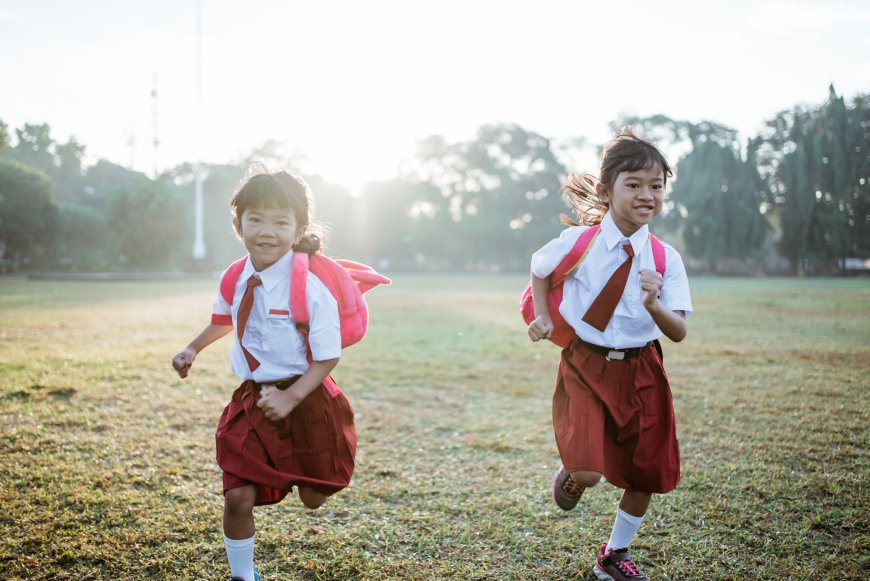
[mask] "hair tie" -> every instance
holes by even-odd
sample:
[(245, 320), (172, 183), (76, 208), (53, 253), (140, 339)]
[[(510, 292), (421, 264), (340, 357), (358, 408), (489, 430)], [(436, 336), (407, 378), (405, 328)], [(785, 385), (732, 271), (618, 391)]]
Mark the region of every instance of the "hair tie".
[(314, 234), (310, 234), (302, 237), (297, 243), (293, 245), (293, 250), (297, 252), (303, 252), (313, 256), (320, 248), (321, 246), (320, 238)]

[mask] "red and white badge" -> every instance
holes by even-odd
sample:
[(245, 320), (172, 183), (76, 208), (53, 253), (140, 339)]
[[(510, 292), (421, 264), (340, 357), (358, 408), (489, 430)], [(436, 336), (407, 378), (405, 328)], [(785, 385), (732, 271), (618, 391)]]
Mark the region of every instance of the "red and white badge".
[(289, 310), (270, 309), (268, 315), (270, 319), (290, 319), (290, 314)]

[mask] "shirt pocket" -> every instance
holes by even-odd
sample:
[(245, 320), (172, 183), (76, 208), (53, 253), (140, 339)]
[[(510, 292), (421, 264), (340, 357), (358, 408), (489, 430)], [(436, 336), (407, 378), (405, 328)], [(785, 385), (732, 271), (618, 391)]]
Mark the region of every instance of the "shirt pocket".
[(271, 307), (267, 310), (266, 329), (266, 333), (269, 337), (271, 342), (277, 341), (277, 344), (285, 344), (288, 338), (294, 339), (297, 331), (288, 306), (284, 305), (280, 305), (275, 307)]
[(286, 333), (291, 333), (291, 329), (295, 335), (296, 329), (295, 324), (288, 309), (286, 308), (270, 309), (267, 313), (267, 324), (268, 332), (274, 336), (276, 333), (282, 336)]
[[(306, 362), (306, 349), (304, 341), (286, 307), (269, 310), (265, 333), (264, 350), (269, 353), (275, 363), (281, 366), (295, 366)], [(275, 310), (284, 312), (271, 313)]]

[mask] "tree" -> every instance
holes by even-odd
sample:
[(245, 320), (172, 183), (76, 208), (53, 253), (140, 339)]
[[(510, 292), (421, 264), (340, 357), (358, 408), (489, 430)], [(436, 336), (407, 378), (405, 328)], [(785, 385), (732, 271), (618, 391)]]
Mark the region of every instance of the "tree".
[(21, 128), (15, 130), (17, 141), (16, 145), (8, 152), (13, 158), (30, 167), (37, 168), (50, 175), (55, 167), (53, 154), (54, 142), (50, 135), (50, 127), (46, 124), (31, 124), (27, 123)]
[(767, 123), (763, 145), (758, 148), (759, 169), (770, 185), (771, 196), (768, 202), (778, 216), (782, 232), (779, 244), (781, 252), (788, 257), (794, 272), (823, 272), (842, 269), (845, 257), (870, 255), (870, 190), (870, 101), (866, 95), (858, 95), (850, 108), (831, 85), (827, 101), (819, 107), (800, 106), (780, 113)]
[[(14, 147), (3, 150), (2, 145), (0, 156), (16, 160), (28, 166), (41, 170), (52, 179), (55, 196), (61, 203), (78, 203), (83, 195), (82, 164), (85, 148), (72, 137), (64, 144), (57, 143), (52, 137), (49, 124), (26, 124), (21, 128), (15, 130), (17, 142)], [(4, 139), (0, 135), (0, 143)]]
[(172, 262), (181, 244), (184, 232), (183, 219), (179, 194), (168, 179), (152, 180), (140, 172), (135, 172), (101, 159), (97, 164), (87, 170), (85, 181), (95, 200), (103, 206), (105, 241), (100, 246), (109, 265), (114, 266), (145, 268), (161, 267)]
[(51, 257), (54, 246), (57, 217), (57, 209), (52, 198), (51, 181), (45, 173), (13, 160), (0, 159), (0, 255), (17, 263), (42, 262)]
[(55, 192), (59, 200), (74, 203), (79, 202), (85, 194), (84, 189), (82, 160), (85, 153), (85, 146), (78, 143), (72, 136), (65, 144), (55, 144), (54, 151), (54, 164), (55, 168), (51, 174), (54, 180)]
[(685, 149), (690, 146), (693, 140), (690, 135), (691, 122), (675, 119), (663, 114), (656, 114), (643, 117), (632, 115), (622, 115), (609, 124), (612, 134), (616, 135), (622, 127), (629, 126), (641, 137), (653, 142), (669, 157), (682, 155)]
[(731, 142), (727, 143), (722, 139), (724, 135), (721, 127), (716, 128), (710, 139), (701, 138), (702, 133), (694, 127), (693, 150), (679, 161), (677, 169), (678, 178), (674, 182), (670, 198), (676, 206), (677, 213), (683, 216), (683, 237), (687, 254), (706, 261), (712, 271), (718, 271), (721, 260), (730, 258), (742, 261), (759, 255), (765, 241), (769, 227), (759, 208), (765, 197), (764, 184), (757, 172), (754, 161), (754, 150), (751, 146), (746, 160), (742, 159), (735, 132), (731, 132)]
[(450, 266), (468, 269), (526, 269), (529, 254), (559, 230), (559, 214), (566, 208), (560, 194), (565, 169), (554, 155), (548, 139), (515, 124), (482, 126), (475, 140), (450, 145), (437, 135), (420, 142), (415, 164), (411, 169), (411, 180), (431, 182), (438, 190), (427, 190), (432, 197), (413, 201), (412, 214), (420, 224), (428, 222), (439, 225), (438, 246), (431, 258), (448, 260)]
[(1, 120), (0, 121), (0, 151), (7, 148), (10, 144), (10, 140), (8, 130), (8, 125)]

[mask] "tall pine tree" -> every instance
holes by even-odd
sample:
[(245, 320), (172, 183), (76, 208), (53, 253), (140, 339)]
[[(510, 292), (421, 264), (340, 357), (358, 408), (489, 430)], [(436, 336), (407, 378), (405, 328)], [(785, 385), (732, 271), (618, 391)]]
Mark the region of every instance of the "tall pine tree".
[(768, 123), (765, 150), (758, 163), (769, 181), (773, 195), (771, 202), (778, 212), (782, 234), (779, 245), (783, 255), (788, 257), (795, 273), (820, 273), (843, 270), (845, 257), (864, 257), (870, 254), (870, 133), (870, 105), (866, 95), (858, 95), (851, 109), (831, 85), (828, 99), (822, 106), (814, 108), (800, 107), (781, 113)]

